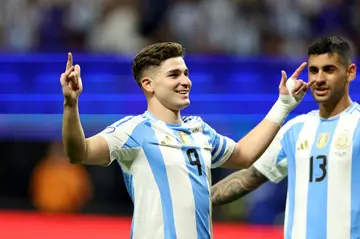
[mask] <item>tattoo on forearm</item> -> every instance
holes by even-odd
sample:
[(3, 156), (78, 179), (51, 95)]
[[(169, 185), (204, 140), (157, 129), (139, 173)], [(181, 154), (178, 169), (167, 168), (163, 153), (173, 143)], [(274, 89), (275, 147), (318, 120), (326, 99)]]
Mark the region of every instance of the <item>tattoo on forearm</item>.
[(252, 166), (252, 167), (237, 172), (230, 175), (213, 186), (212, 189), (211, 197), (213, 205), (221, 205), (229, 203), (239, 198), (244, 196), (250, 192), (254, 190), (267, 181), (267, 178), (258, 171)]

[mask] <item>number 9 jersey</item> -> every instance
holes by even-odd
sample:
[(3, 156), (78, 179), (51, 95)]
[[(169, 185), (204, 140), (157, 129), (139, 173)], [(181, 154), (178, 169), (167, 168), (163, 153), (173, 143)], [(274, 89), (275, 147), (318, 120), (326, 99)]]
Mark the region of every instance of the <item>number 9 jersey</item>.
[(182, 117), (182, 124), (168, 124), (155, 118), (151, 113), (147, 112), (138, 116), (128, 116), (108, 127), (100, 134), (108, 141), (111, 162), (116, 160), (121, 167), (128, 192), (134, 204), (133, 220), (131, 231), (131, 239), (153, 238), (160, 239), (187, 239), (212, 238), (210, 193), (211, 185), (211, 169), (219, 166), (225, 162), (233, 152), (235, 145), (234, 141), (218, 134), (198, 117)]
[(285, 239), (341, 239), (360, 238), (360, 126), (359, 122), (360, 116), (360, 105), (354, 103), (338, 116), (327, 119), (320, 118), (318, 110), (296, 117), (285, 124), (267, 150), (253, 166), (272, 182), (279, 182), (288, 175), (288, 189), (285, 222)]

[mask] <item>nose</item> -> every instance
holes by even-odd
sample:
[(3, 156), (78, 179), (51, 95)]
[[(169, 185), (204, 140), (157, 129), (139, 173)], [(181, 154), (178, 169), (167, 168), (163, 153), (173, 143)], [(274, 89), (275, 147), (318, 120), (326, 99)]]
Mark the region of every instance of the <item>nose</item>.
[(320, 71), (316, 74), (315, 79), (315, 83), (317, 84), (321, 84), (325, 82), (325, 74), (321, 71)]
[(183, 76), (181, 79), (180, 84), (185, 87), (188, 88), (190, 88), (192, 83), (188, 76)]

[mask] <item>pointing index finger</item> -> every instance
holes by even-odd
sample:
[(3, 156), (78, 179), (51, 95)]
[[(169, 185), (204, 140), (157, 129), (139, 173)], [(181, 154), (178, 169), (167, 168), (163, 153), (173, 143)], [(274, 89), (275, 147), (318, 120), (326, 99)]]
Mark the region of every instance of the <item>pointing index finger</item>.
[(68, 70), (73, 66), (73, 62), (72, 55), (71, 53), (68, 53), (68, 58), (66, 66), (66, 70)]
[(312, 86), (315, 82), (315, 80), (312, 80), (308, 82), (307, 85), (308, 88)]
[(291, 77), (291, 78), (296, 79), (300, 76), (301, 72), (306, 68), (307, 64), (306, 62), (303, 62), (296, 70)]

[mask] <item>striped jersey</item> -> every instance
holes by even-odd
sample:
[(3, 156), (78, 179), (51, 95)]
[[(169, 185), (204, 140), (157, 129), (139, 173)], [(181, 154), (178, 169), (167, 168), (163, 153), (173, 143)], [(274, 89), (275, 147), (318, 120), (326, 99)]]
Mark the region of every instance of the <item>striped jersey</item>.
[(360, 116), (360, 105), (353, 102), (347, 109), (337, 116), (327, 119), (320, 118), (318, 109), (294, 118), (284, 125), (268, 149), (254, 165), (256, 169), (266, 176), (271, 182), (279, 182), (288, 175), (288, 187), (284, 234), (285, 239), (351, 239), (360, 238), (360, 126), (359, 122)]
[(147, 112), (137, 116), (128, 116), (108, 127), (100, 133), (108, 142), (111, 161), (117, 161), (122, 170), (128, 192), (134, 204), (134, 208), (131, 232), (131, 239), (206, 239), (212, 237), (210, 192), (211, 186), (211, 169), (219, 166), (225, 162), (232, 153), (235, 145), (234, 141), (218, 133), (198, 117), (182, 117), (182, 124), (168, 124), (155, 118), (151, 113)]

